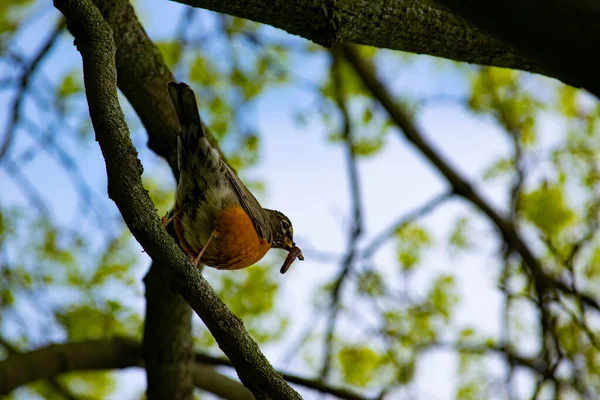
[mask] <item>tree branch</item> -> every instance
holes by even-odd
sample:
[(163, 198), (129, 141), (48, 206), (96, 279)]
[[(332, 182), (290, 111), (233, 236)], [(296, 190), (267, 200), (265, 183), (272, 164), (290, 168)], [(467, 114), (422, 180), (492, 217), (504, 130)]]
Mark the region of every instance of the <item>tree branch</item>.
[(594, 1), (584, 0), (492, 0), (485, 1), (473, 0), (436, 0), (470, 21), (475, 25), (508, 43), (522, 54), (526, 54), (548, 68), (549, 76), (557, 77), (565, 82), (578, 87), (583, 87), (598, 96), (600, 95), (600, 80), (597, 73), (598, 67), (595, 62), (591, 62), (590, 55), (600, 51), (600, 28), (597, 23), (600, 18), (600, 4)]
[[(53, 376), (46, 379), (47, 384), (50, 386), (64, 398), (68, 400), (78, 400), (78, 398), (71, 393), (70, 390), (61, 383)], [(17, 355), (21, 353), (17, 348), (10, 343), (0, 337), (0, 344), (7, 350), (8, 354), (13, 355)], [(3, 393), (1, 389), (3, 385), (0, 378), (0, 393)], [(3, 376), (2, 372), (2, 368), (0, 366), (0, 377)]]
[(8, 125), (4, 134), (0, 148), (0, 163), (7, 154), (16, 133), (17, 126), (19, 122), (21, 113), (21, 109), (25, 96), (33, 77), (42, 61), (50, 51), (65, 28), (65, 20), (61, 18), (40, 49), (33, 58), (31, 62), (25, 67), (19, 78), (17, 92), (11, 106), (11, 114)]
[(197, 375), (193, 368), (192, 311), (183, 298), (173, 291), (161, 272), (163, 268), (153, 262), (148, 272), (144, 278), (144, 283), (146, 291), (146, 308), (144, 324), (143, 347), (143, 353), (147, 382), (147, 400), (156, 400), (169, 399), (176, 400), (191, 400), (193, 396), (193, 376)]
[[(142, 346), (136, 341), (123, 338), (113, 338), (51, 345), (44, 348), (25, 353), (15, 354), (0, 362), (0, 394), (6, 394), (18, 387), (40, 379), (48, 379), (67, 372), (119, 369), (134, 367), (143, 367)], [(232, 363), (225, 358), (215, 357), (197, 352), (193, 361), (193, 381), (196, 386), (226, 399), (239, 400), (253, 399), (251, 392), (238, 382), (215, 371), (214, 366), (233, 367)], [(352, 400), (366, 400), (366, 398), (347, 390), (326, 385), (318, 381), (283, 373), (279, 373), (289, 382), (343, 399)]]
[(383, 231), (376, 236), (365, 248), (362, 252), (361, 258), (371, 258), (376, 253), (379, 248), (401, 228), (413, 222), (417, 219), (433, 211), (439, 206), (453, 197), (454, 194), (451, 190), (437, 195), (417, 208), (404, 215)]
[(362, 201), (356, 156), (354, 148), (353, 133), (350, 117), (346, 104), (340, 70), (341, 56), (338, 50), (331, 50), (331, 69), (334, 91), (334, 99), (342, 117), (342, 135), (346, 149), (346, 156), (352, 213), (352, 219), (346, 252), (341, 263), (341, 267), (331, 290), (331, 305), (325, 335), (324, 353), (322, 366), (319, 379), (324, 380), (328, 377), (331, 367), (335, 330), (342, 300), (342, 290), (345, 282), (350, 275), (357, 253), (357, 247), (362, 231), (363, 222)]
[(39, 379), (48, 379), (69, 371), (100, 370), (122, 368), (139, 365), (141, 356), (139, 343), (124, 339), (114, 339), (110, 340), (103, 340), (51, 345), (41, 349), (29, 352), (10, 355), (7, 359), (0, 361), (0, 394), (6, 394), (13, 389)]
[(543, 376), (547, 375), (549, 366), (541, 357), (528, 357), (518, 354), (513, 350), (505, 346), (473, 343), (453, 342), (440, 341), (438, 342), (428, 343), (417, 347), (421, 350), (442, 349), (446, 349), (464, 353), (479, 354), (495, 353), (504, 356), (509, 364), (516, 365), (530, 369), (531, 371)]
[(531, 58), (519, 53), (496, 38), (483, 32), (450, 12), (446, 8), (435, 3), (416, 0), (375, 0), (366, 2), (323, 0), (325, 1), (303, 0), (288, 1), (266, 0), (235, 0), (224, 2), (216, 0), (174, 0), (178, 2), (267, 24), (306, 38), (326, 47), (339, 43), (354, 43), (406, 51), (419, 54), (426, 54), (473, 63), (506, 67), (541, 73), (547, 72), (537, 63), (533, 62)]
[[(167, 83), (176, 79), (164, 62), (160, 51), (148, 37), (128, 0), (94, 0), (112, 30), (116, 48), (117, 84), (135, 110), (147, 132), (149, 148), (167, 160), (175, 177), (178, 176), (176, 156), (176, 137), (179, 127), (172, 105), (165, 90)], [(144, 357), (146, 365), (148, 388), (147, 393), (149, 400), (166, 398), (181, 399), (191, 399), (193, 395), (192, 375), (197, 375), (192, 368), (191, 310), (187, 303), (165, 282), (160, 271), (161, 267), (153, 263), (144, 279), (146, 303), (146, 317), (144, 323)]]
[(95, 6), (90, 1), (64, 0), (55, 0), (55, 6), (65, 15), (69, 28), (75, 35), (77, 46), (82, 55), (85, 87), (93, 127), (106, 163), (108, 179), (108, 194), (115, 202), (131, 232), (145, 250), (159, 266), (175, 290), (185, 299), (200, 317), (215, 338), (220, 347), (232, 362), (242, 382), (252, 391), (256, 398), (301, 398), (273, 368), (244, 328), (242, 322), (226, 306), (162, 227), (150, 198), (141, 181), (142, 166), (129, 136), (129, 131), (118, 101), (115, 59), (116, 50), (111, 29)]
[[(367, 399), (353, 392), (343, 389), (330, 386), (323, 383), (319, 380), (313, 380), (285, 373), (281, 373), (285, 380), (291, 383), (297, 384), (308, 388), (313, 389), (325, 394), (331, 394), (341, 399), (354, 400), (365, 400)], [(201, 363), (218, 366), (223, 366), (234, 367), (229, 360), (200, 353), (197, 353), (195, 357), (196, 362)]]
[(201, 364), (192, 364), (192, 376), (194, 385), (203, 390), (214, 394), (220, 398), (230, 400), (253, 400), (255, 399), (251, 391), (237, 381), (229, 377), (219, 373), (212, 367)]
[(178, 2), (267, 24), (306, 38), (326, 47), (341, 43), (355, 43), (441, 57), (464, 62), (523, 70), (553, 77), (575, 86), (585, 88), (596, 95), (600, 94), (595, 63), (589, 62), (589, 56), (599, 49), (600, 37), (597, 25), (599, 7), (586, 0), (577, 0), (574, 8), (568, 0), (553, 0), (550, 5), (539, 0), (493, 1), (493, 7), (490, 2), (447, 0), (426, 1), (414, 0), (378, 0), (357, 2), (350, 0), (297, 0), (293, 1), (263, 0), (234, 0), (225, 2), (217, 0), (173, 0)]
[(176, 147), (176, 138), (179, 127), (173, 107), (164, 89), (169, 81), (175, 80), (174, 76), (165, 64), (159, 50), (148, 37), (142, 25), (140, 24), (129, 0), (93, 0), (105, 19), (111, 27), (116, 47), (116, 61), (118, 85), (138, 115), (148, 134), (148, 147), (168, 162), (177, 179), (178, 175)]

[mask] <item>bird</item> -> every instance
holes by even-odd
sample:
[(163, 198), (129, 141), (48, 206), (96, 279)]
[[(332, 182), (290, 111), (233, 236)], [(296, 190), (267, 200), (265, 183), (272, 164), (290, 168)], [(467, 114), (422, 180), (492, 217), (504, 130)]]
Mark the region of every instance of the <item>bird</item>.
[(179, 174), (174, 208), (170, 218), (163, 217), (162, 221), (164, 228), (172, 221), (181, 247), (188, 255), (194, 266), (198, 266), (200, 262), (207, 266), (223, 270), (236, 270), (248, 267), (261, 260), (272, 247), (287, 250), (288, 254), (280, 272), (285, 273), (293, 261), (297, 258), (304, 261), (304, 256), (293, 240), (293, 227), (289, 218), (279, 211), (263, 208), (255, 197), (223, 159), (217, 150), (211, 146), (207, 138), (207, 128), (201, 120), (194, 92), (190, 86), (183, 82), (168, 82), (168, 92), (179, 122), (179, 132), (177, 138), (177, 151)]

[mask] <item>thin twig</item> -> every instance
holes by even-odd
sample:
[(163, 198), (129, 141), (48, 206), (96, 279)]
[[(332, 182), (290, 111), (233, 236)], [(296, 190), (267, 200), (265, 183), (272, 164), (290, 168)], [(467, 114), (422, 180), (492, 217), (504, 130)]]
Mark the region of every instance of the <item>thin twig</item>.
[(504, 356), (509, 363), (530, 369), (538, 374), (545, 376), (548, 371), (548, 365), (539, 357), (527, 357), (519, 354), (507, 347), (500, 345), (495, 345), (472, 343), (441, 341), (417, 345), (416, 348), (425, 351), (437, 348), (446, 349), (465, 353), (478, 354), (495, 353)]
[(3, 166), (7, 174), (27, 199), (39, 212), (45, 220), (49, 220), (51, 215), (50, 210), (46, 204), (42, 195), (34, 185), (30, 181), (25, 174), (23, 174), (19, 166), (12, 161), (13, 160), (6, 159)]
[[(349, 390), (325, 384), (320, 380), (315, 380), (301, 377), (283, 372), (280, 372), (284, 379), (288, 382), (316, 390), (324, 394), (328, 394), (333, 395), (341, 399), (354, 400), (366, 400), (367, 398)], [(231, 362), (226, 359), (212, 356), (200, 353), (196, 353), (195, 360), (198, 363), (211, 365), (232, 367)]]
[(433, 211), (439, 206), (449, 200), (455, 194), (451, 191), (443, 193), (439, 194), (417, 208), (410, 211), (404, 215), (403, 215), (391, 225), (376, 236), (364, 249), (361, 254), (361, 258), (371, 258), (380, 247), (388, 240), (392, 237), (397, 230), (428, 214)]
[(3, 141), (0, 147), (0, 164), (7, 153), (13, 140), (20, 117), (21, 107), (30, 83), (37, 69), (41, 62), (50, 51), (65, 28), (65, 20), (61, 18), (50, 35), (36, 55), (22, 73), (19, 79), (19, 84), (16, 95), (11, 106), (11, 114), (8, 125), (3, 136)]
[(343, 124), (342, 133), (346, 148), (346, 160), (350, 184), (352, 215), (351, 229), (348, 240), (347, 251), (342, 262), (341, 268), (335, 281), (331, 293), (330, 314), (328, 318), (325, 336), (325, 351), (320, 376), (322, 380), (326, 379), (330, 371), (333, 351), (333, 344), (335, 329), (340, 308), (342, 289), (352, 267), (357, 254), (357, 246), (362, 230), (362, 204), (356, 157), (354, 147), (351, 122), (344, 96), (343, 85), (340, 70), (340, 56), (334, 49), (331, 53), (332, 59), (332, 75), (335, 100), (342, 115)]

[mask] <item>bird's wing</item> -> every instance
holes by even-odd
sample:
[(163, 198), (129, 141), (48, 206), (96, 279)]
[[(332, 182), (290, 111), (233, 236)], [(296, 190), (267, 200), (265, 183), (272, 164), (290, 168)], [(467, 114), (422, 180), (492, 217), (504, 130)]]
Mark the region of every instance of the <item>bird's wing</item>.
[(239, 200), (242, 207), (249, 217), (259, 237), (270, 243), (272, 240), (272, 233), (271, 228), (266, 218), (266, 215), (262, 207), (258, 201), (226, 163), (222, 160), (223, 164), (227, 170), (226, 174)]

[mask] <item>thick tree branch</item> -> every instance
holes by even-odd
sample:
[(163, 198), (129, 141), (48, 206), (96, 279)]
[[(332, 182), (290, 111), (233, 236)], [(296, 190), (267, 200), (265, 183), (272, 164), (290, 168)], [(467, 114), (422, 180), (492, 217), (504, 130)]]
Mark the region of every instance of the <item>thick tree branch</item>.
[(421, 151), (427, 158), (445, 178), (452, 187), (455, 193), (471, 203), (487, 216), (501, 234), (507, 245), (518, 252), (532, 277), (539, 295), (546, 293), (550, 288), (555, 288), (565, 293), (573, 295), (579, 298), (587, 305), (600, 311), (600, 306), (594, 298), (585, 294), (575, 291), (567, 284), (546, 274), (541, 264), (510, 221), (505, 218), (492, 208), (458, 171), (453, 168), (426, 140), (417, 127), (395, 101), (392, 96), (375, 75), (371, 67), (364, 62), (354, 48), (348, 45), (343, 45), (344, 54), (349, 63), (353, 67), (365, 86), (388, 114), (390, 118), (400, 129), (405, 138)]
[(45, 379), (52, 378), (64, 372), (90, 370), (119, 369), (139, 365), (141, 358), (140, 346), (136, 342), (124, 339), (114, 339), (110, 340), (104, 340), (52, 345), (31, 352), (15, 354), (0, 362), (0, 394), (6, 394), (13, 389), (39, 379)]
[(164, 62), (160, 51), (148, 37), (143, 27), (139, 22), (131, 4), (126, 0), (93, 0), (112, 29), (113, 36), (116, 46), (116, 60), (118, 85), (137, 113), (148, 134), (148, 147), (167, 161), (177, 178), (178, 174), (176, 150), (176, 137), (179, 127), (173, 107), (164, 88), (169, 81), (175, 80), (173, 75)]
[[(132, 367), (143, 367), (142, 347), (137, 341), (121, 338), (108, 339), (50, 345), (44, 348), (21, 354), (15, 354), (0, 362), (0, 394), (5, 394), (18, 387), (40, 379), (48, 379), (67, 372), (100, 370), (121, 369)], [(192, 369), (194, 383), (197, 387), (215, 394), (223, 398), (235, 400), (253, 399), (251, 392), (238, 382), (215, 371), (214, 366), (234, 367), (229, 360), (223, 358), (197, 353)], [(366, 398), (347, 390), (329, 386), (317, 381), (283, 373), (279, 373), (289, 382), (343, 399), (352, 400), (365, 400)]]
[(327, 47), (340, 43), (355, 43), (447, 58), (458, 61), (523, 70), (557, 78), (566, 83), (600, 94), (599, 81), (595, 73), (595, 63), (589, 62), (590, 54), (595, 54), (600, 42), (597, 24), (599, 7), (586, 0), (577, 0), (574, 8), (568, 0), (553, 0), (549, 4), (540, 0), (502, 1), (478, 1), (440, 0), (432, 1), (410, 0), (374, 0), (370, 1), (334, 0), (296, 0), (292, 1), (264, 0), (234, 0), (225, 2), (216, 0), (173, 0), (178, 2), (264, 23), (306, 38)]
[[(0, 362), (0, 394), (7, 394), (13, 389), (40, 379), (46, 379), (53, 385), (60, 385), (54, 377), (66, 372), (120, 369), (143, 366), (144, 362), (141, 357), (142, 347), (134, 340), (116, 338), (108, 340), (100, 340), (51, 345), (41, 349), (25, 353), (14, 353), (7, 359)], [(213, 393), (222, 398), (230, 400), (250, 400), (254, 399), (250, 391), (238, 382), (217, 372), (213, 368), (200, 364), (196, 364), (191, 360), (190, 368), (195, 386), (203, 390)], [(76, 399), (67, 393), (60, 393), (70, 399)], [(170, 394), (167, 398), (171, 399)]]
[[(147, 131), (149, 148), (167, 160), (176, 178), (178, 175), (176, 157), (176, 135), (179, 128), (172, 105), (164, 89), (169, 81), (174, 80), (174, 76), (164, 62), (160, 51), (148, 37), (145, 32), (128, 0), (93, 0), (112, 29), (116, 48), (117, 84), (132, 105)], [(195, 372), (192, 368), (191, 310), (187, 303), (171, 289), (160, 272), (160, 267), (153, 263), (145, 278), (146, 316), (144, 326), (144, 356), (147, 373), (148, 389), (147, 393), (149, 400), (166, 398), (181, 399), (191, 399), (193, 395), (192, 376)]]
[(386, 1), (382, 0), (364, 1), (305, 0), (285, 1), (271, 0), (263, 1), (253, 0), (249, 1), (235, 0), (226, 2), (215, 0), (174, 0), (182, 3), (223, 13), (267, 24), (306, 38), (327, 47), (340, 43), (350, 42), (448, 58), (459, 61), (521, 69), (541, 73), (546, 72), (544, 68), (492, 36), (486, 34), (463, 19), (454, 15), (445, 8), (433, 2), (416, 0), (398, 0)]
[[(47, 384), (51, 387), (65, 399), (68, 400), (78, 400), (78, 398), (70, 392), (70, 390), (66, 387), (53, 376), (46, 379)], [(0, 337), (0, 343), (6, 350), (10, 355), (17, 355), (21, 353), (17, 348), (10, 343)], [(2, 394), (2, 383), (0, 378), (0, 394)], [(3, 376), (2, 372), (2, 368), (0, 366), (0, 377)]]
[(190, 304), (212, 333), (220, 347), (232, 362), (241, 380), (257, 398), (301, 398), (273, 368), (244, 328), (242, 321), (233, 314), (229, 310), (162, 227), (150, 198), (141, 181), (142, 168), (133, 145), (118, 101), (115, 60), (116, 50), (111, 30), (99, 11), (90, 1), (56, 0), (55, 5), (66, 17), (69, 28), (75, 35), (77, 46), (82, 55), (85, 87), (92, 123), (106, 163), (108, 179), (108, 195), (114, 200), (131, 232), (144, 249), (160, 267), (174, 289)]
[(461, 15), (483, 30), (494, 35), (530, 57), (537, 60), (549, 70), (547, 75), (556, 77), (572, 85), (585, 88), (596, 95), (600, 96), (600, 79), (597, 72), (598, 67), (591, 56), (600, 52), (600, 2), (585, 0), (492, 0), (485, 1), (475, 0), (435, 0), (451, 8), (457, 15)]

